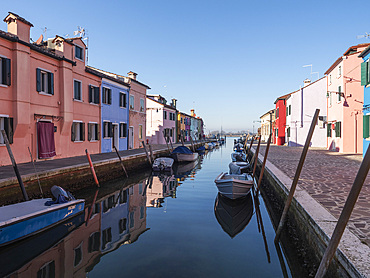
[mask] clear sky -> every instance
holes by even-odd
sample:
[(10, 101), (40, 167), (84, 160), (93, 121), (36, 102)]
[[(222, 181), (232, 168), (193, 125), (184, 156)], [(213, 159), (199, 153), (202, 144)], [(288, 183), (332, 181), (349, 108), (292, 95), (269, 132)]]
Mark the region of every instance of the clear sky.
[[(277, 97), (297, 90), (306, 78), (317, 79), (317, 74), (311, 75), (311, 67), (301, 67), (308, 64), (313, 64), (312, 72), (319, 72), (320, 78), (334, 61), (339, 57), (352, 45), (369, 42), (370, 39), (357, 39), (357, 36), (370, 32), (369, 16), (365, 13), (370, 7), (370, 1), (263, 1), (208, 1), (194, 0), (180, 1), (176, 0), (160, 1), (155, 0), (105, 1), (62, 1), (15, 1), (2, 1), (0, 10), (4, 19), (9, 10), (23, 17), (34, 25), (31, 31), (31, 38), (36, 41), (46, 26), (48, 39), (56, 35), (73, 37), (73, 33), (80, 25), (88, 30), (89, 42), (88, 65), (123, 75), (131, 70), (138, 73), (138, 80), (150, 86), (149, 94), (160, 94), (169, 99), (176, 97), (179, 110), (188, 113), (195, 107), (196, 114), (204, 119), (207, 131), (218, 129), (222, 126), (224, 130), (251, 130), (258, 126), (259, 117), (273, 107)], [(6, 30), (6, 25), (3, 21), (0, 30)]]

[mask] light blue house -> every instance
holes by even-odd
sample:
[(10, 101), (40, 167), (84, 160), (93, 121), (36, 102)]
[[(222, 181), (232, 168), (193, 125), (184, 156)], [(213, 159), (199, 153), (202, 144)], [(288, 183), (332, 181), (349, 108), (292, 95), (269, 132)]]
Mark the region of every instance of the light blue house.
[(101, 93), (101, 152), (103, 153), (115, 151), (114, 146), (119, 150), (128, 150), (128, 138), (129, 116), (128, 102), (130, 85), (121, 80), (112, 78), (109, 75), (109, 78), (102, 78)]
[(370, 127), (370, 46), (369, 46), (358, 56), (364, 60), (364, 61), (361, 65), (361, 85), (364, 86), (364, 93), (363, 114), (363, 154), (364, 156), (370, 144), (370, 131), (369, 133)]

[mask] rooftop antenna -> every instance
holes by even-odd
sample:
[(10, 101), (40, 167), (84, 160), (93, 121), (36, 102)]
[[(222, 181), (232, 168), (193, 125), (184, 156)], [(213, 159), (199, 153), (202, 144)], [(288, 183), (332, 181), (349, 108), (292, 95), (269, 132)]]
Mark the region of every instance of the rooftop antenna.
[(365, 32), (365, 35), (358, 35), (357, 38), (358, 39), (364, 38), (369, 39), (370, 37), (370, 33)]
[(82, 41), (85, 41), (86, 43), (86, 62), (88, 62), (88, 45), (89, 43), (88, 30), (80, 26), (77, 26), (77, 30), (73, 32), (74, 36), (76, 36), (81, 37)]
[(319, 72), (312, 72), (312, 64), (308, 64), (310, 65), (305, 65), (302, 67), (310, 67), (311, 69), (311, 73), (310, 73), (312, 77), (312, 74), (317, 74), (318, 75), (317, 79), (319, 79)]
[(52, 30), (46, 27), (43, 28), (39, 28), (43, 31), (43, 37), (46, 41), (47, 39), (47, 31), (48, 31)]

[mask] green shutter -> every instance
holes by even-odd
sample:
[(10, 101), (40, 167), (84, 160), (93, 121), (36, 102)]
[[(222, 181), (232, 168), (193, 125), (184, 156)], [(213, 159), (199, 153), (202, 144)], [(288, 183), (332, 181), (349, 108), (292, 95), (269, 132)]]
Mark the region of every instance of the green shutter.
[(81, 136), (80, 140), (83, 141), (85, 141), (85, 123), (80, 123), (80, 128), (81, 128), (80, 132)]
[(368, 76), (369, 72), (368, 70), (369, 64), (368, 62), (364, 62), (362, 63), (361, 64), (361, 86), (366, 86), (368, 83), (369, 78)]
[(48, 93), (52, 95), (54, 95), (54, 82), (53, 73), (48, 73)]
[(106, 102), (105, 89), (103, 86), (102, 91), (102, 103), (106, 104)]
[[(93, 86), (89, 85), (89, 103), (92, 103), (93, 101)], [(89, 140), (90, 142), (90, 139)]]
[(341, 137), (341, 122), (336, 122), (335, 127), (335, 136), (337, 137)]
[(41, 92), (41, 70), (37, 68), (36, 71), (36, 86), (37, 92)]
[(327, 125), (327, 137), (331, 137), (331, 131), (332, 133), (331, 125), (329, 122)]
[(91, 141), (92, 138), (91, 127), (93, 124), (89, 123), (88, 124), (88, 141)]
[(291, 105), (289, 105), (289, 115), (291, 115)]
[(4, 129), (8, 138), (9, 144), (12, 144), (13, 142), (13, 118), (6, 118), (8, 117), (4, 118)]
[(1, 59), (3, 62), (2, 68), (3, 72), (3, 84), (6, 85), (10, 86), (11, 84), (11, 60), (6, 58), (3, 58)]
[(113, 126), (112, 122), (108, 122), (108, 137), (112, 138), (113, 136)]
[(370, 115), (364, 115), (363, 118), (363, 138), (369, 138), (370, 134), (369, 133), (369, 121)]
[(74, 122), (73, 121), (71, 128), (71, 141), (75, 141), (75, 127), (76, 123)]
[(338, 86), (338, 101), (341, 101), (341, 86)]
[(108, 104), (112, 104), (112, 93), (111, 89), (109, 89), (108, 98)]
[(291, 127), (287, 128), (287, 137), (290, 137), (290, 128)]

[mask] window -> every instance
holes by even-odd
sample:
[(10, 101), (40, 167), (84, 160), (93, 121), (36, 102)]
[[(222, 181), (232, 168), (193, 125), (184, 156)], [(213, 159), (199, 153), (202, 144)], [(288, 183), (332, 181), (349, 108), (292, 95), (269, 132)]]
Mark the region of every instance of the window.
[(361, 65), (361, 86), (367, 86), (370, 82), (370, 70), (369, 61), (365, 62), (364, 61)]
[(77, 100), (82, 100), (82, 93), (81, 82), (77, 80), (74, 80), (74, 99)]
[(291, 114), (291, 105), (289, 105), (289, 112), (288, 110), (290, 116)]
[(144, 112), (145, 111), (144, 108), (145, 110), (144, 99), (140, 99), (140, 112)]
[(54, 88), (53, 73), (48, 72), (37, 68), (36, 71), (36, 88), (38, 92), (51, 95), (54, 95)]
[(127, 200), (128, 190), (123, 190), (125, 191), (121, 191), (120, 196), (119, 203), (122, 204), (127, 203)]
[(113, 137), (113, 126), (111, 122), (104, 122), (103, 125), (103, 138), (109, 138)]
[(85, 123), (81, 122), (74, 122), (72, 123), (71, 134), (71, 140), (75, 142), (78, 141), (84, 141), (85, 139)]
[(336, 122), (335, 125), (335, 136), (337, 137), (341, 137), (341, 122)]
[[(13, 142), (13, 118), (5, 117), (0, 117), (0, 130), (4, 130), (7, 136), (9, 143), (12, 144)], [(1, 132), (0, 133), (0, 144), (5, 144), (5, 142)]]
[(287, 130), (287, 136), (289, 139), (290, 135), (290, 127), (288, 127)]
[(143, 126), (141, 125), (139, 125), (139, 139), (142, 139), (143, 137)]
[(140, 219), (143, 219), (144, 217), (145, 208), (146, 207), (142, 206), (140, 208)]
[(89, 85), (89, 103), (99, 104), (99, 87), (94, 87), (96, 86)]
[(167, 119), (167, 111), (164, 111), (164, 119)]
[(119, 134), (120, 132), (120, 137), (123, 138), (127, 137), (127, 123), (120, 123), (120, 127)]
[(48, 263), (41, 268), (40, 269), (37, 273), (37, 278), (48, 278), (55, 277), (55, 263), (56, 262), (52, 261)]
[(75, 267), (80, 264), (80, 263), (82, 260), (82, 242), (78, 247), (74, 249), (74, 265)]
[(169, 129), (170, 135), (170, 137), (173, 137), (173, 130), (171, 129)]
[(181, 125), (183, 122), (183, 118), (180, 119)]
[(83, 48), (76, 45), (75, 46), (75, 57), (81, 60), (84, 60), (83, 55), (84, 57), (83, 52)]
[(342, 68), (340, 65), (338, 68), (338, 76), (341, 76), (342, 74)]
[(96, 123), (88, 123), (88, 141), (95, 141), (99, 140), (99, 125)]
[(111, 105), (112, 101), (112, 93), (110, 88), (103, 87), (102, 99), (102, 103), (105, 104)]
[(329, 92), (329, 106), (333, 105), (332, 104), (332, 94), (333, 93)]
[(331, 124), (327, 124), (327, 137), (331, 137), (332, 135), (332, 125)]
[(338, 95), (337, 93), (338, 96), (337, 101), (340, 102), (341, 100), (341, 94), (342, 94), (341, 90), (341, 86), (338, 86)]
[(370, 133), (369, 131), (370, 127), (370, 123), (369, 118), (370, 120), (370, 115), (364, 115), (363, 118), (363, 138), (365, 139), (370, 137)]
[(10, 86), (11, 84), (11, 60), (4, 57), (0, 57), (0, 84)]
[(332, 78), (330, 74), (329, 76), (329, 84), (333, 83), (332, 82)]
[(129, 102), (130, 110), (134, 110), (134, 96), (132, 95), (130, 95), (130, 101)]
[(122, 92), (120, 92), (120, 99), (119, 104), (120, 102), (120, 107), (125, 108), (127, 107), (126, 98), (126, 94)]
[(110, 227), (102, 231), (102, 249), (104, 250), (106, 247), (107, 243), (111, 242), (112, 240), (112, 234), (111, 229)]
[(279, 108), (277, 108), (276, 111), (276, 118), (279, 118)]
[(129, 214), (130, 220), (130, 228), (133, 228), (134, 226), (134, 212), (130, 212), (130, 216)]
[(119, 220), (119, 233), (121, 234), (126, 231), (127, 222), (127, 218), (123, 218)]
[(100, 243), (100, 232), (94, 232), (94, 233), (90, 235), (88, 242), (88, 252), (91, 253), (95, 251), (99, 251)]

